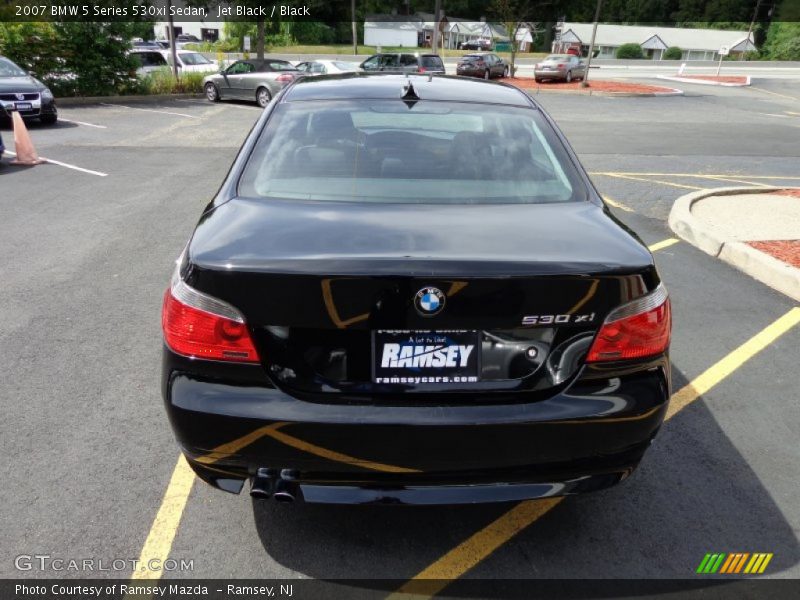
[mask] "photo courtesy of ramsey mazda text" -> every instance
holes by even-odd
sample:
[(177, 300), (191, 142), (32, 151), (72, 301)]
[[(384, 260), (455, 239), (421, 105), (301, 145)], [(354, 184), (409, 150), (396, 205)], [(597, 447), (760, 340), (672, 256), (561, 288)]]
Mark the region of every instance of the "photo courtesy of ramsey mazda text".
[[(191, 468), (202, 480), (227, 492), (239, 493), (248, 482), (251, 496), (285, 502), (348, 504), (452, 504), (509, 501), (577, 494), (613, 486), (632, 474), (660, 429), (670, 397), (671, 301), (646, 245), (610, 213), (564, 136), (538, 103), (516, 87), (468, 78), (360, 73), (298, 78), (277, 94), (257, 121), (216, 196), (205, 209), (177, 263), (163, 300), (163, 399), (174, 434)], [(279, 431), (313, 444), (281, 444)]]

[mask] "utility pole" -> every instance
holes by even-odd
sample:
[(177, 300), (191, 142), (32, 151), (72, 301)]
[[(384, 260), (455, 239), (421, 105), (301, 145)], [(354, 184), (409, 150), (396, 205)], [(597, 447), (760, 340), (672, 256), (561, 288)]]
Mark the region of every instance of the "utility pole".
[(431, 43), (431, 47), (432, 51), (436, 52), (438, 51), (439, 31), (441, 15), (441, 0), (435, 0), (434, 17), (434, 29), (432, 35)]
[(351, 6), (352, 28), (353, 51), (354, 55), (358, 55), (357, 25), (356, 18), (355, 4), (355, 0), (351, 0)]
[(757, 18), (760, 6), (762, 0), (757, 0), (753, 16), (748, 31), (747, 37), (745, 43), (745, 49), (740, 55), (740, 61), (745, 60), (745, 56), (753, 29), (754, 29), (754, 25)]
[(603, 2), (603, 0), (597, 0), (597, 3), (593, 26), (592, 34), (589, 49), (589, 53), (587, 59), (587, 63), (585, 73), (581, 83), (582, 88), (588, 87), (589, 71), (593, 55), (597, 29)]
[(176, 45), (174, 23), (173, 15), (171, 10), (172, 2), (171, 0), (167, 0), (168, 30), (170, 46), (170, 51), (172, 62), (172, 69), (175, 80), (179, 79), (178, 71)]

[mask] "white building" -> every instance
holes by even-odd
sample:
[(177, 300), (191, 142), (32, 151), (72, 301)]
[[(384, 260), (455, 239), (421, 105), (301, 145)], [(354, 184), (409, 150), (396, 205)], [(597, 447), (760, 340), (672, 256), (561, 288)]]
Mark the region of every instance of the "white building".
[[(404, 16), (394, 15), (367, 15), (364, 24), (364, 44), (370, 46), (395, 47), (430, 47), (434, 30), (436, 26), (434, 15), (427, 13), (417, 13), (413, 15)], [(443, 48), (459, 48), (462, 43), (482, 39), (492, 40), (496, 42), (507, 42), (509, 38), (503, 26), (483, 21), (471, 21), (443, 15), (439, 22), (440, 30), (439, 42)]]
[(402, 47), (416, 48), (422, 45), (423, 20), (415, 16), (379, 15), (367, 15), (364, 24), (364, 45), (371, 46)]
[[(719, 50), (726, 45), (732, 54), (757, 50), (752, 40), (747, 38), (747, 32), (722, 30), (598, 24), (595, 42), (595, 49), (599, 50), (598, 58), (614, 58), (618, 48), (624, 44), (631, 43), (639, 44), (647, 57), (656, 60), (661, 60), (666, 49), (674, 46), (682, 49), (682, 60), (719, 60)], [(563, 23), (562, 27), (556, 30), (556, 38), (551, 49), (555, 53), (562, 53), (571, 48), (580, 50), (583, 56), (587, 53), (591, 39), (593, 27), (591, 23)]]
[[(223, 22), (211, 21), (174, 21), (174, 26), (176, 37), (182, 34), (193, 35), (202, 41), (214, 42), (224, 38)], [(164, 40), (169, 39), (168, 31), (169, 27), (167, 21), (160, 21), (155, 23), (154, 27), (155, 39)]]

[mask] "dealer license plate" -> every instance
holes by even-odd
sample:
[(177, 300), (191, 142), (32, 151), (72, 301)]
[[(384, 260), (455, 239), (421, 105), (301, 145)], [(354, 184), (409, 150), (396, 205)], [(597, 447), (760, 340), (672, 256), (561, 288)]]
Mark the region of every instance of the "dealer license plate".
[(449, 330), (435, 331), (413, 330), (374, 330), (372, 339), (373, 371), (373, 382), (381, 384), (445, 384), (478, 382), (480, 367), (480, 339), (478, 330)]

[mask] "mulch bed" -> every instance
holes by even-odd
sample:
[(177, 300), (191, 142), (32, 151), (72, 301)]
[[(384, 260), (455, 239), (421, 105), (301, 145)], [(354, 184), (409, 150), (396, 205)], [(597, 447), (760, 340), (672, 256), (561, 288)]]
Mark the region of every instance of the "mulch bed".
[(590, 80), (587, 88), (581, 87), (582, 82), (578, 81), (574, 81), (570, 83), (560, 82), (547, 82), (537, 83), (534, 78), (511, 77), (500, 80), (524, 89), (528, 89), (545, 91), (550, 90), (571, 90), (589, 92), (587, 91), (604, 92), (647, 93), (669, 93), (674, 91), (673, 89), (664, 87), (634, 83), (614, 81), (594, 80)]
[(797, 268), (800, 268), (800, 240), (776, 240), (774, 241), (753, 241), (747, 242), (748, 245), (777, 259), (787, 263)]
[(775, 192), (770, 192), (776, 195), (787, 196), (793, 197), (800, 198), (800, 189), (785, 189), (787, 190), (782, 190)]
[(726, 76), (704, 75), (676, 75), (683, 79), (693, 79), (711, 81), (719, 83), (747, 84), (747, 78), (743, 76)]

